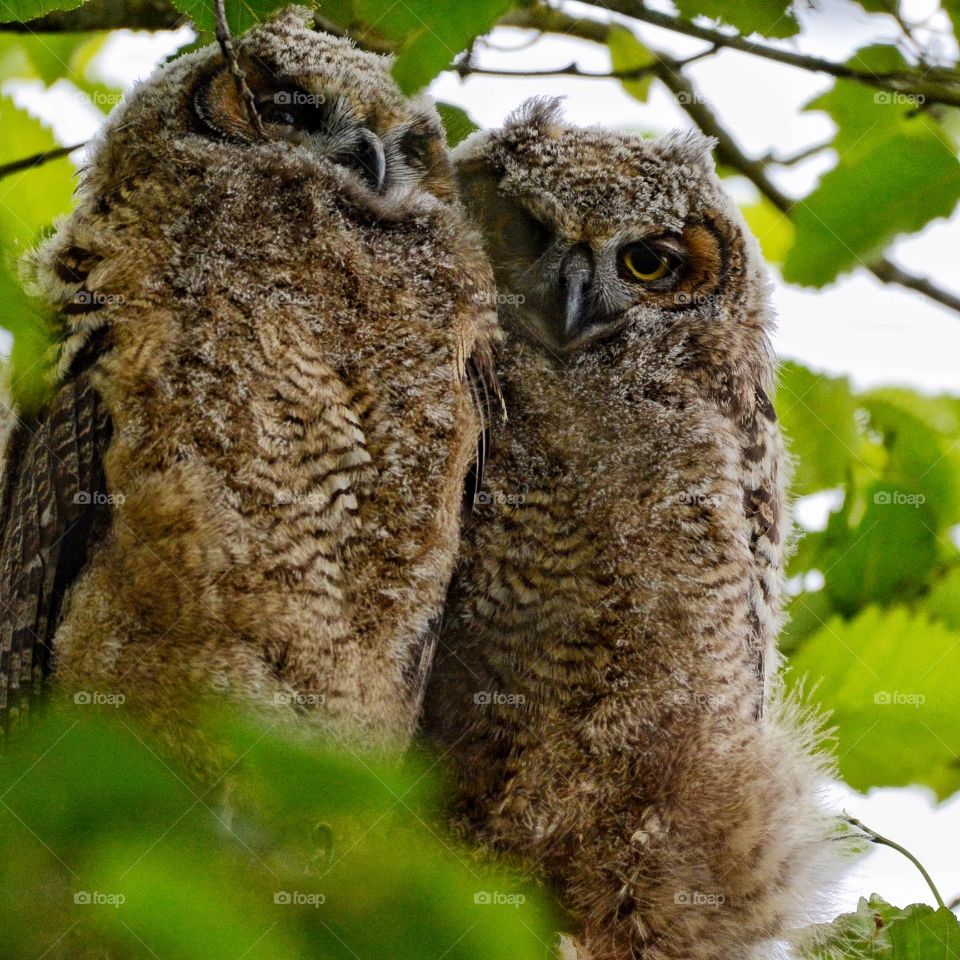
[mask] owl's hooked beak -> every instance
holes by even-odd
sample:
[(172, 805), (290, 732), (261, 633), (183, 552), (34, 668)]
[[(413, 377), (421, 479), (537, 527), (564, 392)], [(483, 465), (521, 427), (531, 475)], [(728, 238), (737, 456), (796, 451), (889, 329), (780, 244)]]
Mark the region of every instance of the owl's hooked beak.
[(569, 342), (577, 338), (589, 322), (590, 311), (587, 294), (592, 283), (594, 271), (593, 261), (588, 251), (582, 244), (573, 248), (565, 255), (561, 265), (561, 284), (564, 296), (563, 328), (560, 332), (562, 342)]
[(335, 158), (336, 163), (357, 171), (377, 193), (382, 193), (387, 174), (386, 156), (383, 141), (372, 131), (363, 126), (358, 132), (356, 141), (347, 152)]

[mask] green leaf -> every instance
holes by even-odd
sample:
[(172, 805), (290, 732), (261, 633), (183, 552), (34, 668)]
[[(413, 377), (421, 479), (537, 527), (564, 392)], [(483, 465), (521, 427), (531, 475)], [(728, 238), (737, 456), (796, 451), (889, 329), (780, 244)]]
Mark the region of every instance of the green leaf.
[(813, 371), (794, 362), (786, 362), (781, 367), (774, 404), (794, 462), (792, 492), (799, 496), (838, 486), (847, 479), (849, 462), (860, 456), (864, 447), (864, 439), (858, 430), (855, 417), (857, 406), (847, 378), (831, 376)]
[(960, 164), (951, 148), (934, 132), (934, 122), (923, 116), (920, 120), (923, 128), (876, 143), (868, 155), (843, 157), (837, 167), (825, 175), (815, 191), (795, 206), (793, 216), (795, 231), (794, 242), (784, 262), (783, 275), (787, 282), (823, 287), (841, 274), (877, 258), (897, 235), (918, 231), (934, 218), (950, 216), (960, 196)]
[(805, 592), (791, 599), (786, 607), (787, 620), (778, 638), (778, 646), (784, 656), (792, 657), (805, 641), (820, 630), (823, 626), (836, 612), (826, 593), (822, 589), (814, 592)]
[[(231, 32), (235, 35), (242, 33), (258, 23), (268, 18), (273, 13), (287, 5), (276, 0), (225, 0), (225, 11)], [(173, 0), (174, 6), (192, 19), (198, 30), (214, 33), (216, 25), (215, 7), (213, 0)], [(302, 6), (315, 7), (309, 0), (305, 0)]]
[(960, 568), (953, 568), (933, 584), (932, 588), (925, 600), (924, 609), (932, 616), (940, 619), (951, 629), (960, 631)]
[(800, 954), (807, 960), (934, 960), (952, 960), (960, 955), (960, 925), (954, 915), (944, 907), (937, 910), (924, 904), (915, 904), (903, 909), (892, 906), (874, 893), (869, 900), (861, 897), (856, 912), (840, 915), (831, 924), (823, 924), (807, 929), (809, 944)]
[(792, 659), (792, 677), (816, 683), (815, 697), (832, 712), (831, 721), (837, 727), (839, 770), (852, 788), (865, 791), (873, 786), (927, 785), (944, 799), (960, 787), (960, 714), (957, 710), (957, 678), (960, 674), (960, 644), (954, 630), (901, 607), (883, 611), (872, 606), (848, 623), (836, 616), (806, 641)]
[(799, 23), (790, 10), (792, 4), (791, 0), (756, 0), (747, 4), (740, 0), (677, 0), (676, 5), (681, 15), (688, 20), (698, 16), (704, 16), (732, 26), (745, 35), (756, 33), (775, 38), (791, 37), (799, 32)]
[[(473, 0), (468, 5), (455, 0), (405, 0), (399, 3), (385, 4), (380, 0), (331, 0), (314, 6), (323, 20), (336, 24), (357, 37), (371, 39), (396, 51), (393, 67), (394, 78), (405, 93), (413, 93), (425, 86), (477, 37), (489, 30), (499, 18), (511, 8), (514, 0)], [(234, 33), (242, 32), (286, 5), (275, 0), (226, 0), (226, 9), (231, 29)], [(212, 0), (174, 0), (176, 7), (192, 18), (199, 29), (213, 32), (215, 21)]]
[(455, 56), (467, 48), (475, 38), (487, 32), (513, 5), (513, 0), (474, 0), (466, 4), (459, 0), (406, 0), (402, 3), (385, 6), (381, 0), (354, 0), (354, 6), (359, 9), (365, 22), (375, 25), (378, 30), (397, 44), (397, 54), (393, 69), (394, 78), (405, 93), (411, 94), (421, 89), (449, 65)]
[(935, 527), (945, 529), (960, 521), (960, 453), (955, 439), (960, 435), (960, 418), (950, 404), (941, 398), (922, 397), (910, 390), (895, 388), (872, 390), (862, 396), (862, 402), (870, 417), (870, 427), (880, 435), (887, 455), (882, 477), (899, 489), (908, 491), (922, 498), (921, 508)]
[(81, 6), (84, 0), (0, 0), (0, 23), (13, 21), (28, 22), (52, 11), (69, 10)]
[(463, 109), (445, 102), (438, 102), (436, 105), (446, 132), (448, 145), (451, 149), (479, 128), (476, 124)]
[[(782, 269), (785, 281), (821, 287), (835, 279), (838, 275), (878, 257), (897, 235), (915, 232), (937, 217), (948, 217), (960, 199), (960, 167), (953, 144), (946, 142), (942, 129), (910, 97), (839, 79), (830, 91), (811, 102), (807, 109), (826, 110), (838, 127), (833, 144), (838, 154), (838, 165), (825, 175), (814, 192), (796, 204), (792, 214), (796, 232)], [(884, 72), (901, 68), (906, 65), (894, 47), (875, 46), (860, 51), (848, 62), (857, 69)]]
[(855, 511), (845, 503), (845, 510), (831, 515), (816, 562), (826, 577), (825, 591), (838, 611), (850, 617), (868, 604), (912, 601), (924, 592), (930, 574), (940, 560), (940, 549), (936, 531), (919, 496), (908, 488), (899, 487), (886, 479), (868, 485)]
[[(607, 42), (611, 57), (611, 65), (614, 71), (619, 73), (642, 69), (650, 66), (657, 61), (656, 56), (627, 28), (614, 24), (610, 29)], [(648, 74), (634, 79), (621, 79), (621, 84), (626, 93), (644, 104), (647, 100), (654, 75)]]
[(46, 372), (49, 368), (52, 332), (49, 326), (28, 300), (14, 274), (12, 267), (13, 257), (0, 238), (0, 326), (13, 336), (13, 345), (9, 360), (9, 369), (2, 372), (8, 377), (13, 401), (21, 412), (29, 413), (39, 408), (46, 396), (47, 390)]
[(770, 263), (782, 264), (793, 242), (794, 236), (794, 227), (790, 218), (780, 211), (767, 197), (763, 196), (757, 202), (741, 207), (741, 211), (751, 231), (758, 241), (765, 259)]
[[(17, 253), (36, 242), (39, 232), (50, 227), (52, 220), (70, 209), (75, 169), (67, 157), (0, 179), (0, 233)], [(10, 97), (0, 96), (0, 124), (5, 132), (0, 144), (0, 165), (58, 147), (52, 135), (44, 125), (16, 106)]]

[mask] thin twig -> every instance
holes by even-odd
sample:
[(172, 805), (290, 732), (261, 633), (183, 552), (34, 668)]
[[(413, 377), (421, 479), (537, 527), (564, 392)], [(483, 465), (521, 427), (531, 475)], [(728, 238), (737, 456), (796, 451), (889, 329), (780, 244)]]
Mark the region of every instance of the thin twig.
[(931, 890), (940, 908), (945, 908), (945, 903), (928, 872), (916, 857), (901, 845), (887, 838), (868, 827), (856, 818), (847, 815), (844, 820), (851, 825), (859, 829), (875, 844), (887, 846), (898, 851), (913, 863), (921, 873)]
[(264, 137), (264, 131), (260, 117), (256, 107), (255, 98), (246, 80), (245, 74), (238, 61), (234, 47), (226, 14), (224, 0), (214, 0), (216, 15), (216, 38), (233, 77), (238, 91), (245, 105), (248, 116), (256, 134), (260, 137)]
[(477, 67), (467, 59), (458, 62), (451, 68), (462, 78), (473, 75), (515, 78), (525, 78), (567, 76), (594, 79), (633, 80), (656, 74), (662, 68), (676, 71), (696, 61), (708, 56), (710, 52), (706, 51), (682, 60), (675, 60), (671, 58), (664, 58), (645, 66), (624, 70), (597, 73), (583, 70), (574, 62), (563, 67), (549, 68), (537, 70), (512, 71)]
[(758, 162), (765, 165), (770, 164), (778, 166), (790, 166), (798, 164), (823, 151), (832, 147), (832, 141), (827, 141), (821, 143), (815, 144), (801, 150), (791, 156), (785, 157), (773, 153), (769, 153), (760, 158)]
[(56, 148), (31, 155), (21, 159), (0, 165), (0, 179), (18, 172), (40, 166), (46, 163), (62, 158), (83, 147), (86, 143), (81, 143), (70, 146)]

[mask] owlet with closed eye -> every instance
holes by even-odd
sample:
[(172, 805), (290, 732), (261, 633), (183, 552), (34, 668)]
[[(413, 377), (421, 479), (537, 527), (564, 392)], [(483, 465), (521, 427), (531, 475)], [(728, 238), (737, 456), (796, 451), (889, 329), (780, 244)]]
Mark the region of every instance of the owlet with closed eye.
[(186, 684), (293, 718), (307, 717), (332, 736), (383, 744), (407, 742), (433, 650), (430, 627), (442, 604), (457, 548), (464, 484), (480, 443), (481, 413), (473, 398), (496, 324), (487, 261), (459, 207), (441, 124), (431, 104), (404, 99), (389, 76), (385, 60), (313, 29), (304, 10), (292, 8), (240, 38), (236, 49), (263, 126), (259, 133), (217, 47), (208, 47), (169, 64), (136, 90), (108, 122), (81, 176), (77, 208), (31, 259), (32, 286), (56, 312), (59, 333), (56, 394), (37, 417), (20, 422), (7, 445), (0, 554), (2, 690), (9, 718), (21, 716), (48, 672), (65, 693), (120, 692), (179, 745)]
[(453, 815), (462, 831), (541, 873), (571, 911), (582, 955), (597, 960), (736, 960), (767, 955), (807, 909), (836, 847), (816, 797), (824, 763), (810, 747), (817, 724), (777, 693), (771, 697), (785, 527), (783, 449), (771, 400), (774, 375), (767, 279), (757, 247), (713, 171), (709, 142), (696, 135), (673, 135), (658, 141), (562, 124), (553, 104), (533, 101), (498, 131), (476, 134), (454, 153), (465, 204), (483, 228), (497, 279), (501, 322), (508, 336), (496, 366), (510, 419), (494, 435), (478, 512), (465, 533), (462, 564), (454, 578), (426, 703), (426, 730), (453, 767), (458, 793)]

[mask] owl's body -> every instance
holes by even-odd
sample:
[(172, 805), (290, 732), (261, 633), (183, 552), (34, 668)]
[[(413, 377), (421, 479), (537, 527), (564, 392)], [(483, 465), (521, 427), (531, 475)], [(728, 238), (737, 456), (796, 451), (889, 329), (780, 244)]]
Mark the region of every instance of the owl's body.
[[(783, 534), (783, 453), (769, 396), (774, 376), (766, 280), (758, 254), (709, 166), (708, 144), (678, 137), (654, 143), (606, 132), (562, 127), (549, 106), (536, 104), (499, 132), (477, 136), (460, 150), (456, 161), (467, 204), (487, 232), (508, 339), (496, 363), (510, 420), (493, 437), (481, 507), (465, 535), (463, 559), (454, 580), (426, 705), (426, 729), (453, 767), (458, 790), (454, 816), (462, 829), (546, 877), (576, 918), (579, 941), (590, 960), (743, 960), (802, 915), (802, 900), (829, 857), (826, 823), (814, 799), (820, 761), (807, 751), (808, 729), (776, 698), (762, 711), (778, 612)], [(652, 280), (636, 283), (623, 258)]]
[[(267, 138), (255, 139), (216, 49), (179, 59), (137, 92), (109, 125), (82, 179), (78, 208), (34, 258), (34, 285), (65, 316), (59, 393), (36, 423), (21, 426), (9, 445), (2, 573), (17, 602), (0, 623), (13, 709), (25, 707), (31, 681), (49, 664), (63, 693), (120, 694), (178, 742), (177, 720), (193, 707), (184, 685), (228, 695), (278, 716), (311, 718), (331, 734), (383, 744), (402, 743), (412, 727), (432, 646), (428, 634), (454, 563), (464, 485), (481, 426), (464, 370), (485, 352), (494, 327), (483, 257), (455, 203), (440, 128), (432, 108), (409, 105), (393, 87), (379, 59), (306, 27), (296, 11), (248, 33), (238, 49), (261, 105)], [(86, 535), (60, 553), (62, 530), (50, 529), (51, 503), (55, 522)]]

